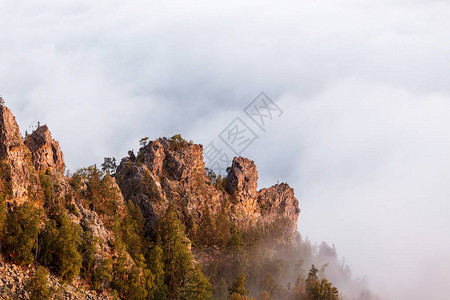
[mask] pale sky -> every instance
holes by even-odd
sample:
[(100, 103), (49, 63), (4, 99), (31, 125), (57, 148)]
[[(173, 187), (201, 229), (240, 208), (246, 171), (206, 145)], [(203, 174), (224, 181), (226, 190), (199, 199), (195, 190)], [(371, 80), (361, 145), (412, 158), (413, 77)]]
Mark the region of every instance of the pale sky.
[[(356, 277), (367, 275), (370, 286), (387, 299), (446, 299), (450, 276), (450, 118), (450, 3), (446, 1), (290, 1), (178, 1), (0, 1), (0, 93), (16, 116), (23, 132), (38, 121), (46, 123), (62, 147), (69, 170), (101, 162), (104, 156), (124, 157), (129, 149), (137, 150), (140, 137), (156, 138), (180, 133), (186, 138), (205, 145), (218, 139), (219, 133), (238, 116), (260, 137), (241, 154), (256, 161), (260, 177), (259, 187), (285, 181), (294, 188), (300, 203), (299, 231), (313, 241), (334, 243), (340, 256), (345, 257)], [(282, 109), (283, 114), (269, 122), (264, 133), (242, 111), (262, 90)]]

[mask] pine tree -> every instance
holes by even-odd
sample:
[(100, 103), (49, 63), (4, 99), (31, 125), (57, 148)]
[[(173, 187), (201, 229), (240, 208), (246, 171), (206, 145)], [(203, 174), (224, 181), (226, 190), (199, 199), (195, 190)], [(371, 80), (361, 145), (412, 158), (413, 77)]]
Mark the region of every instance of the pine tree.
[(37, 269), (35, 273), (28, 283), (25, 288), (29, 295), (29, 300), (43, 300), (52, 299), (54, 294), (53, 290), (49, 287), (48, 276), (49, 276), (49, 272), (46, 268), (41, 266)]
[(199, 245), (206, 246), (210, 246), (214, 245), (216, 241), (215, 226), (214, 221), (211, 216), (210, 210), (208, 206), (209, 205), (204, 205), (201, 219), (198, 227), (197, 228), (197, 240), (199, 244)]
[(95, 255), (97, 251), (98, 238), (94, 237), (91, 231), (87, 228), (82, 234), (82, 242), (79, 248), (79, 252), (82, 257), (82, 264), (81, 275), (87, 278), (92, 274), (94, 263)]
[(101, 164), (101, 167), (102, 171), (109, 175), (115, 175), (115, 174), (117, 167), (117, 162), (115, 158), (113, 157), (105, 157), (104, 160), (103, 164)]
[(230, 294), (232, 298), (234, 294), (235, 295), (244, 296), (244, 297), (248, 296), (249, 292), (245, 287), (246, 274), (242, 273), (242, 274), (236, 277), (233, 281), (232, 286), (230, 290)]
[(281, 288), (277, 283), (273, 277), (271, 273), (267, 273), (264, 278), (260, 283), (260, 288), (265, 291), (270, 295), (268, 296), (274, 296), (280, 293)]
[(190, 243), (185, 234), (185, 229), (179, 218), (173, 205), (169, 205), (164, 217), (159, 221), (158, 232), (163, 252), (165, 269), (165, 281), (168, 291), (168, 299), (179, 299), (187, 294), (193, 299), (212, 299), (212, 294), (210, 284), (208, 280), (198, 267), (194, 266), (193, 256), (190, 250)]
[(39, 232), (40, 212), (41, 211), (26, 203), (21, 206), (17, 207), (7, 215), (6, 222), (5, 244), (6, 252), (12, 260), (15, 263), (20, 265), (33, 263), (37, 246), (37, 240)]
[(150, 137), (144, 137), (139, 140), (139, 145), (140, 143), (141, 147), (145, 147), (147, 145), (149, 138)]
[(165, 277), (164, 268), (163, 255), (163, 251), (159, 244), (159, 242), (151, 247), (148, 253), (148, 267), (150, 271), (154, 276), (155, 291), (153, 293), (153, 299), (157, 300), (161, 299), (166, 299), (168, 291), (167, 292), (167, 287), (164, 282)]
[(170, 205), (160, 222), (159, 227), (159, 233), (162, 244), (165, 263), (166, 284), (168, 288), (168, 299), (178, 299), (180, 290), (185, 282), (186, 276), (192, 267), (193, 258), (188, 248), (189, 242), (184, 233), (184, 228), (181, 222), (177, 217), (177, 213), (174, 207)]
[(337, 288), (332, 286), (332, 284), (325, 278), (319, 280), (317, 275), (319, 271), (313, 264), (309, 272), (308, 277), (306, 281), (306, 299), (317, 300), (339, 300), (339, 292)]
[(96, 267), (93, 273), (93, 285), (94, 289), (98, 291), (102, 291), (108, 286), (112, 279), (112, 260), (110, 259), (105, 259)]
[(217, 296), (219, 300), (227, 300), (228, 298), (228, 286), (226, 281), (225, 278), (222, 277), (220, 281), (220, 282), (218, 290), (216, 290)]
[(127, 202), (128, 213), (122, 222), (120, 227), (122, 240), (124, 243), (129, 254), (134, 258), (143, 253), (143, 251), (145, 240), (143, 239), (144, 235), (144, 219), (139, 207), (140, 206), (135, 205), (130, 201)]
[(80, 230), (77, 225), (73, 224), (71, 220), (63, 213), (57, 217), (57, 220), (50, 219), (42, 235), (41, 256), (41, 260), (45, 265), (55, 267), (58, 274), (63, 279), (70, 282), (79, 274), (82, 263), (82, 258), (80, 254), (77, 250), (81, 243)]
[(222, 207), (221, 211), (217, 214), (215, 221), (216, 227), (215, 233), (216, 237), (216, 244), (223, 247), (227, 244), (231, 237), (231, 235), (230, 231), (231, 227), (230, 223), (228, 219), (228, 215), (224, 208)]
[(196, 264), (194, 268), (190, 273), (190, 278), (188, 278), (181, 292), (181, 299), (188, 300), (197, 300), (212, 299), (212, 288), (210, 283), (207, 277), (201, 272), (200, 265)]

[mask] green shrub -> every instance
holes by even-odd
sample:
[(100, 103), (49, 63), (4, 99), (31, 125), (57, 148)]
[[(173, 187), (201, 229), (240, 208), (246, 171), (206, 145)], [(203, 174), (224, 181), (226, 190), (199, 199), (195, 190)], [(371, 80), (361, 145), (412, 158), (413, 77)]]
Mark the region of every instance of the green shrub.
[(181, 137), (181, 134), (176, 134), (169, 139), (170, 145), (170, 149), (173, 151), (180, 151), (186, 149), (188, 146), (188, 142)]
[(112, 261), (111, 259), (107, 259), (102, 261), (100, 265), (95, 268), (93, 275), (93, 281), (92, 279), (94, 289), (98, 291), (103, 291), (110, 283), (112, 279)]
[(47, 266), (55, 268), (59, 276), (64, 280), (70, 282), (79, 274), (82, 263), (82, 258), (77, 249), (81, 244), (80, 228), (71, 221), (65, 214), (60, 214), (56, 220), (50, 219), (42, 235), (41, 252), (40, 260)]
[(239, 296), (237, 295), (246, 297), (249, 293), (249, 290), (246, 289), (245, 286), (246, 277), (247, 275), (243, 273), (236, 277), (233, 281), (232, 286), (230, 289), (230, 294), (233, 298), (233, 295), (237, 296)]
[(158, 235), (161, 242), (161, 247), (163, 251), (165, 270), (165, 282), (168, 287), (168, 299), (185, 299), (186, 293), (188, 293), (190, 299), (199, 299), (199, 297), (203, 299), (211, 299), (213, 295), (207, 292), (207, 279), (199, 269), (194, 267), (194, 263), (193, 256), (189, 249), (189, 241), (186, 236), (184, 227), (177, 215), (177, 212), (173, 205), (170, 205), (163, 218), (160, 219), (158, 226)]
[(40, 266), (35, 273), (28, 283), (25, 288), (29, 295), (29, 300), (41, 300), (52, 299), (54, 292), (49, 286), (48, 278), (49, 272), (47, 268)]
[(5, 161), (1, 161), (0, 164), (0, 175), (1, 189), (1, 193), (5, 198), (5, 200), (8, 199), (12, 198), (13, 195), (12, 188), (11, 167), (9, 163)]
[(27, 203), (18, 207), (17, 207), (12, 211), (7, 214), (6, 223), (5, 242), (4, 244), (6, 252), (14, 263), (21, 265), (25, 264), (29, 264), (33, 262), (35, 255), (39, 231), (40, 215), (40, 210)]
[(79, 252), (82, 258), (82, 262), (81, 275), (86, 278), (89, 278), (92, 273), (94, 264), (95, 255), (97, 251), (97, 245), (99, 241), (98, 238), (94, 237), (91, 231), (87, 227), (82, 234), (81, 243), (79, 248)]

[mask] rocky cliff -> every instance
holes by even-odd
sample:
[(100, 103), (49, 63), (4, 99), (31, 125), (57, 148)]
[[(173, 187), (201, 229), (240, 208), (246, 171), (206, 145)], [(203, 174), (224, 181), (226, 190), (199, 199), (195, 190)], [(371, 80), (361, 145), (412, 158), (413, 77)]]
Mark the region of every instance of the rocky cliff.
[(29, 135), (25, 138), (25, 144), (31, 151), (35, 168), (38, 172), (43, 171), (55, 172), (63, 174), (65, 170), (65, 166), (64, 157), (59, 144), (60, 143), (52, 139), (51, 133), (46, 125), (39, 127)]
[[(114, 240), (114, 234), (105, 227), (104, 223), (97, 213), (84, 205), (81, 199), (75, 195), (70, 183), (71, 179), (64, 176), (65, 166), (64, 157), (58, 142), (54, 140), (47, 126), (40, 126), (23, 140), (19, 127), (11, 111), (5, 105), (0, 105), (0, 191), (10, 210), (27, 202), (38, 208), (45, 207), (49, 201), (73, 207), (72, 211), (67, 211), (68, 215), (74, 224), (82, 225), (91, 232), (93, 237), (99, 241), (93, 263), (98, 263), (106, 257), (111, 256), (113, 252), (110, 246)], [(23, 289), (35, 270), (34, 266), (28, 269), (20, 268), (6, 261), (0, 254), (0, 299), (27, 299), (27, 292)], [(77, 280), (74, 285), (66, 285), (53, 274), (50, 278), (50, 285), (55, 289), (59, 299), (97, 299), (101, 298), (108, 299), (107, 295), (100, 296), (94, 291), (85, 290), (85, 282)], [(123, 201), (119, 188), (114, 179), (110, 178), (110, 190), (114, 193), (118, 193), (121, 200), (123, 209)], [(5, 216), (0, 216), (0, 220)]]
[(285, 237), (288, 241), (297, 230), (297, 221), (299, 213), (298, 202), (294, 195), (293, 189), (286, 184), (278, 184), (267, 189), (257, 190), (258, 173), (255, 163), (247, 158), (235, 157), (229, 170), (228, 175), (221, 183), (225, 186), (219, 187), (214, 179), (207, 176), (203, 159), (203, 146), (182, 140), (171, 140), (164, 137), (150, 142), (140, 150), (136, 157), (123, 158), (117, 170), (116, 178), (124, 196), (140, 206), (151, 227), (162, 216), (170, 203), (178, 204), (180, 210), (185, 207), (189, 215), (197, 220), (202, 218), (202, 214), (206, 205), (212, 214), (217, 213), (226, 203), (230, 205), (230, 218), (233, 223), (244, 229), (260, 224), (266, 226), (282, 219), (288, 223)]
[[(7, 209), (9, 214), (26, 202), (46, 213), (40, 218), (39, 231), (43, 233), (45, 225), (57, 223), (59, 213), (65, 214), (84, 236), (91, 236), (95, 250), (88, 267), (83, 265), (87, 273), (102, 269), (106, 260), (129, 271), (137, 269), (140, 277), (144, 272), (140, 255), (131, 255), (135, 239), (146, 239), (153, 238), (159, 222), (166, 213), (169, 206), (174, 207), (189, 237), (195, 245), (192, 251), (199, 262), (206, 263), (204, 249), (214, 248), (216, 258), (225, 253), (225, 245), (242, 242), (235, 241), (236, 228), (242, 233), (250, 232), (256, 228), (268, 229), (281, 226), (280, 239), (285, 244), (290, 242), (297, 230), (297, 221), (300, 210), (292, 188), (285, 183), (258, 190), (258, 172), (254, 162), (244, 157), (235, 157), (225, 178), (218, 178), (207, 173), (203, 159), (203, 146), (185, 141), (179, 136), (151, 141), (141, 148), (137, 154), (130, 152), (128, 157), (122, 159), (113, 177), (106, 175), (95, 166), (79, 170), (70, 177), (66, 177), (64, 157), (58, 142), (54, 140), (47, 126), (40, 126), (23, 139), (13, 114), (4, 105), (0, 105), (0, 191), (8, 204)], [(25, 297), (24, 285), (34, 271), (34, 267), (20, 271), (12, 264), (1, 261), (0, 270), (3, 277), (0, 281), (0, 297)], [(82, 291), (94, 280), (93, 274), (88, 274), (76, 280), (76, 285), (62, 288), (64, 299), (92, 299), (98, 296), (95, 292)], [(138, 222), (140, 213), (145, 220), (145, 237), (137, 237), (131, 232)], [(61, 284), (53, 274), (52, 285), (61, 289)], [(38, 244), (37, 240), (30, 244), (37, 257)], [(111, 290), (107, 286), (102, 297), (108, 298)], [(132, 206), (127, 205), (128, 200), (140, 209), (137, 214)]]
[(8, 193), (11, 193), (9, 200), (21, 203), (29, 199), (33, 192), (32, 189), (33, 181), (37, 181), (36, 173), (33, 164), (31, 151), (25, 146), (24, 141), (20, 133), (20, 130), (12, 113), (6, 106), (0, 106), (0, 157), (2, 168), (3, 178), (7, 178), (2, 186), (3, 190), (8, 189)]

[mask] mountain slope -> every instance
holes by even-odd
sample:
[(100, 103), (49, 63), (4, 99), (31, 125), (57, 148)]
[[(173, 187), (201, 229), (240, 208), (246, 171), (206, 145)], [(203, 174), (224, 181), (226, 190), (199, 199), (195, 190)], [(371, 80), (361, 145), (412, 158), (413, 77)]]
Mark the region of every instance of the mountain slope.
[[(323, 278), (328, 275), (350, 295), (363, 289), (352, 280), (348, 268), (337, 259), (336, 251), (324, 243), (318, 248), (301, 239), (296, 227), (300, 211), (293, 189), (285, 183), (257, 190), (258, 173), (254, 161), (241, 157), (235, 157), (225, 178), (218, 177), (204, 166), (202, 145), (186, 141), (177, 135), (148, 142), (136, 154), (131, 151), (116, 167), (114, 159), (106, 159), (101, 170), (95, 165), (80, 169), (73, 174), (65, 174), (64, 156), (57, 141), (53, 139), (47, 126), (39, 126), (24, 139), (10, 110), (0, 104), (0, 212), (1, 270), (4, 280), (0, 280), (0, 297), (22, 298), (33, 297), (40, 290), (46, 290), (55, 297), (70, 299), (120, 298), (127, 299), (245, 299), (248, 295), (264, 299), (313, 299), (316, 284), (325, 286), (319, 290), (330, 292), (334, 300), (338, 292)], [(307, 272), (312, 264), (323, 265), (316, 272), (314, 266)]]

